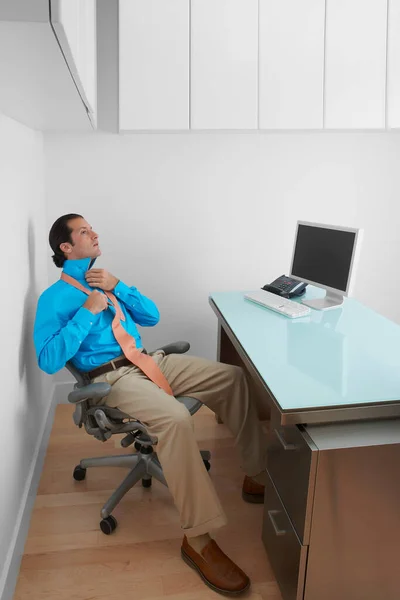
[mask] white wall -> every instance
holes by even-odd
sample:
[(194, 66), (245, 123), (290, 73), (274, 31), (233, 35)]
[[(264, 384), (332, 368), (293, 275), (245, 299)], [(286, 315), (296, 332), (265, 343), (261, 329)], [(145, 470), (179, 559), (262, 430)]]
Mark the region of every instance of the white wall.
[[(363, 227), (365, 231), (354, 296), (400, 324), (398, 264), (400, 260), (399, 228), (400, 166), (400, 135), (387, 133), (193, 134), (149, 134), (118, 136), (109, 134), (72, 136), (45, 135), (45, 152), (49, 226), (59, 215), (73, 211), (83, 214), (99, 233), (103, 254), (98, 263), (155, 300), (161, 310), (161, 322), (155, 329), (144, 331), (144, 342), (148, 348), (176, 339), (189, 339), (193, 353), (214, 358), (216, 350), (216, 319), (207, 302), (210, 291), (255, 289), (279, 275), (288, 272), (296, 219)], [(59, 276), (59, 271), (51, 266), (51, 280)]]
[(21, 514), (29, 488), (31, 476), (49, 406), (51, 392), (50, 385), (51, 379), (41, 374), (37, 367), (32, 338), (32, 331), (38, 293), (48, 284), (46, 253), (46, 231), (42, 134), (33, 131), (0, 114), (0, 166), (1, 234), (0, 316), (1, 346), (0, 360), (1, 402), (0, 468), (1, 478), (0, 513), (0, 592), (1, 597), (20, 522)]

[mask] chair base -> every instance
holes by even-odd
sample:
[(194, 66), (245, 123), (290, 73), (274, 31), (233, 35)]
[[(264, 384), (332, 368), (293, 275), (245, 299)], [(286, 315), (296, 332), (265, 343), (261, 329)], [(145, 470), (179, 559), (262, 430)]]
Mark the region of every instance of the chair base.
[[(103, 520), (109, 517), (116, 506), (130, 489), (141, 479), (144, 487), (151, 487), (151, 482), (153, 477), (167, 487), (167, 483), (163, 474), (162, 468), (157, 456), (152, 447), (142, 447), (137, 453), (130, 455), (123, 455), (102, 457), (86, 458), (81, 460), (78, 468), (85, 472), (87, 468), (104, 466), (111, 467), (125, 467), (130, 469), (130, 471), (118, 488), (114, 491), (101, 510), (101, 516)], [(211, 456), (210, 451), (199, 451), (208, 471)], [(75, 479), (85, 479), (83, 476)]]

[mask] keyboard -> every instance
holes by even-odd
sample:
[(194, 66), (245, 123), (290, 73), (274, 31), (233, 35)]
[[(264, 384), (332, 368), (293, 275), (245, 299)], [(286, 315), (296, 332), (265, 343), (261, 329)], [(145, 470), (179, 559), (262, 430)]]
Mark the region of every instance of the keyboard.
[(304, 305), (263, 290), (259, 290), (247, 293), (244, 295), (245, 299), (249, 300), (271, 310), (272, 310), (290, 318), (297, 318), (306, 316), (311, 312), (310, 308)]

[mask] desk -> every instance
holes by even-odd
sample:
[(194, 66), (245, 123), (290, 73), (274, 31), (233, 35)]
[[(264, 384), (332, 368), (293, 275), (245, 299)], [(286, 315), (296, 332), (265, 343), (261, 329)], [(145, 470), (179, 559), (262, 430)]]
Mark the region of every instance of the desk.
[[(223, 362), (242, 363), (264, 392), (263, 399), (271, 415), (271, 424), (268, 436), (267, 482), (262, 535), (265, 547), (285, 600), (398, 600), (400, 594), (400, 437), (400, 327), (353, 299), (345, 299), (344, 306), (328, 311), (313, 311), (306, 317), (292, 320), (245, 300), (242, 292), (213, 293), (209, 301), (218, 318), (218, 359)], [(309, 285), (306, 297), (319, 297), (325, 292)]]
[[(210, 303), (219, 320), (219, 338), (218, 359), (231, 354), (230, 343), (250, 372), (268, 392), (283, 424), (335, 422), (371, 418), (400, 417), (400, 327), (353, 299), (345, 299), (344, 306), (328, 311), (312, 311), (309, 316), (298, 319), (290, 319), (243, 299), (243, 292), (214, 293), (210, 298)], [(309, 285), (306, 296), (310, 298), (322, 296), (325, 292)]]

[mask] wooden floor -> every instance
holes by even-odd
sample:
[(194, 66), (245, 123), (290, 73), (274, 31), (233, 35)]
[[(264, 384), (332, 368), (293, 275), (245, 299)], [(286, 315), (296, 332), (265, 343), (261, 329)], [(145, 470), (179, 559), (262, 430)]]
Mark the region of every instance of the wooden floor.
[[(119, 523), (117, 530), (110, 536), (104, 535), (99, 528), (101, 506), (126, 474), (126, 470), (106, 467), (87, 470), (86, 480), (78, 483), (72, 479), (72, 470), (82, 457), (129, 453), (130, 449), (122, 449), (115, 437), (103, 444), (76, 427), (72, 421), (72, 406), (58, 405), (23, 557), (14, 600), (136, 600), (166, 598), (185, 600), (197, 600), (222, 597), (204, 585), (198, 574), (187, 566), (180, 557), (181, 531), (177, 512), (167, 488), (155, 481), (149, 490), (136, 485), (113, 512)], [(229, 519), (229, 525), (215, 532), (214, 537), (224, 551), (246, 571), (252, 580), (251, 590), (241, 597), (247, 599), (282, 600), (261, 541), (262, 505), (250, 505), (241, 499), (242, 475), (231, 435), (225, 426), (216, 423), (212, 412), (203, 407), (195, 417), (196, 434), (200, 447), (212, 451), (210, 474)]]

